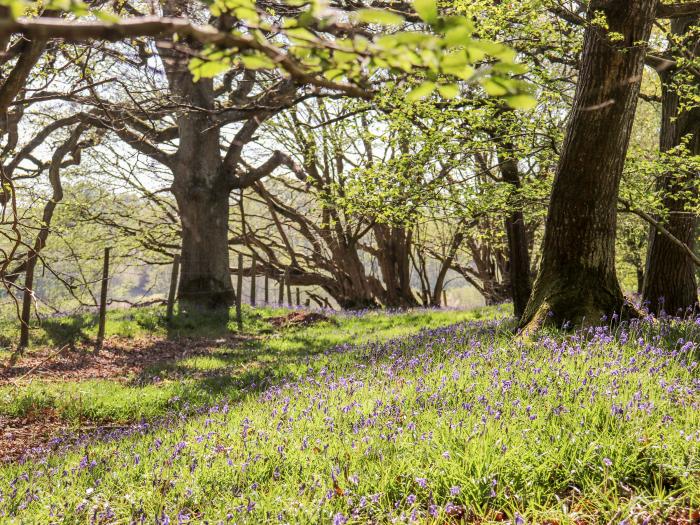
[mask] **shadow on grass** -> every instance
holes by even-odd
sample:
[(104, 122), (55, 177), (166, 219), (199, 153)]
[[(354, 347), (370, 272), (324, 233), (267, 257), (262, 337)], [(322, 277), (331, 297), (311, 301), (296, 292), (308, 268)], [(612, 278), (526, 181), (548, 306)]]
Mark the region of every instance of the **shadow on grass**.
[(48, 344), (58, 347), (66, 345), (74, 346), (79, 342), (87, 342), (91, 341), (86, 331), (96, 325), (96, 320), (93, 315), (86, 314), (67, 317), (48, 318), (43, 320), (41, 326), (45, 335)]
[[(174, 409), (193, 408), (198, 406), (226, 401), (238, 401), (247, 395), (254, 394), (276, 385), (292, 380), (328, 365), (345, 363), (349, 366), (366, 361), (367, 355), (356, 346), (357, 342), (351, 333), (340, 334), (330, 323), (320, 323), (311, 329), (297, 328), (289, 329), (275, 337), (244, 340), (238, 347), (223, 347), (206, 354), (189, 357), (175, 362), (162, 363), (146, 368), (128, 383), (129, 387), (140, 388), (163, 380), (180, 381), (175, 388), (177, 400), (169, 406)], [(475, 337), (479, 337), (491, 331), (490, 327), (476, 327), (472, 329)], [(333, 351), (340, 345), (348, 345), (348, 351)], [(399, 338), (410, 338), (412, 335), (404, 335)]]

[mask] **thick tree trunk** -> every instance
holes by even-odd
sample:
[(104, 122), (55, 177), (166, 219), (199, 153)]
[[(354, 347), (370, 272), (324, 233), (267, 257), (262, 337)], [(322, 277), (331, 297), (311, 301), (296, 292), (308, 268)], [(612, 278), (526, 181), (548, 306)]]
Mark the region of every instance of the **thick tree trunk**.
[(373, 229), (377, 245), (377, 257), (385, 289), (382, 300), (385, 306), (393, 308), (404, 308), (417, 306), (418, 302), (413, 293), (410, 280), (410, 253), (412, 241), (412, 232), (402, 227), (394, 227), (383, 224), (376, 224)]
[(657, 0), (610, 0), (590, 2), (590, 13), (604, 13), (609, 28), (605, 30), (598, 24), (591, 24), (586, 29), (578, 83), (571, 116), (552, 191), (546, 224), (541, 266), (520, 325), (528, 332), (539, 327), (546, 319), (559, 326), (566, 322), (593, 324), (600, 322), (602, 316), (621, 312), (626, 304), (615, 271), (615, 249), (617, 196), (639, 92), (646, 50), (657, 4)]
[[(698, 303), (697, 286), (694, 264), (683, 250), (651, 226), (646, 275), (643, 290), (643, 299), (653, 313), (665, 312), (672, 315), (682, 315), (695, 309)], [(660, 151), (667, 151), (681, 144), (684, 138), (690, 138), (688, 145), (692, 155), (700, 155), (700, 113), (696, 110), (682, 112), (680, 108), (680, 98), (673, 84), (675, 70), (667, 70), (660, 73), (662, 84), (662, 116), (660, 136)], [(662, 203), (670, 215), (664, 225), (671, 234), (692, 249), (694, 245), (696, 221), (695, 215), (687, 211), (689, 197), (688, 192), (692, 192), (699, 173), (693, 171), (678, 174), (669, 174), (660, 181), (660, 186), (665, 195)], [(697, 22), (696, 16), (672, 20), (672, 34), (684, 35), (690, 26)]]
[(336, 275), (337, 288), (332, 295), (341, 308), (351, 310), (370, 308), (377, 308), (379, 305), (375, 297), (370, 281), (367, 276), (364, 266), (357, 251), (354, 247), (345, 247), (341, 252), (337, 253), (335, 260), (338, 267), (338, 271)]
[(189, 195), (176, 195), (180, 214), (182, 230), (181, 270), (178, 294), (179, 300), (196, 306), (211, 308), (228, 307), (234, 303), (235, 295), (231, 280), (229, 261), (228, 232), (229, 204), (228, 192), (224, 191), (217, 192), (209, 190)]
[[(168, 45), (158, 45), (159, 52), (173, 98), (184, 107), (177, 117), (178, 135), (178, 149), (169, 164), (173, 174), (172, 190), (178, 205), (182, 230), (181, 263), (181, 275), (178, 290), (178, 300), (193, 306), (207, 308), (219, 308), (231, 306), (234, 302), (235, 296), (230, 276), (228, 242), (229, 196), (232, 187), (226, 178), (234, 175), (224, 173), (220, 149), (220, 128), (214, 118), (214, 80), (205, 78), (195, 82), (188, 68), (189, 57)], [(174, 0), (169, 0), (163, 3), (164, 13), (170, 16), (181, 16), (186, 5)]]

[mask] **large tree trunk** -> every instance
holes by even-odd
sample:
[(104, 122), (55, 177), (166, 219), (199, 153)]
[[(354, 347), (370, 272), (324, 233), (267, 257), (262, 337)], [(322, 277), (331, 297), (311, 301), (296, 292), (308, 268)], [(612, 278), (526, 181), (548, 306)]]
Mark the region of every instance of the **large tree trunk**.
[[(182, 230), (181, 265), (178, 299), (190, 305), (208, 308), (228, 307), (234, 303), (235, 297), (230, 277), (228, 241), (229, 196), (231, 187), (223, 170), (220, 149), (220, 129), (214, 118), (215, 100), (213, 80), (204, 78), (196, 83), (188, 67), (188, 56), (169, 45), (158, 45), (159, 52), (173, 98), (183, 107), (177, 118), (178, 134), (178, 150), (169, 164), (173, 174), (172, 190), (178, 205)], [(181, 16), (185, 5), (174, 0), (164, 2), (164, 14), (171, 16)]]
[(600, 322), (602, 316), (622, 312), (625, 302), (615, 271), (616, 208), (619, 186), (637, 103), (646, 50), (657, 4), (657, 0), (641, 0), (630, 2), (624, 0), (592, 1), (589, 10), (591, 15), (602, 12), (606, 16), (608, 29), (604, 30), (599, 24), (591, 24), (586, 29), (578, 83), (571, 116), (552, 191), (546, 224), (542, 260), (533, 291), (520, 324), (527, 331), (537, 328), (545, 319), (560, 325), (568, 321), (576, 324)]
[(179, 300), (192, 305), (210, 308), (227, 307), (234, 303), (235, 295), (231, 280), (228, 239), (229, 200), (227, 191), (213, 191), (209, 189), (197, 192), (176, 193), (182, 228), (181, 269), (178, 296)]
[(338, 285), (332, 294), (342, 309), (353, 310), (371, 308), (378, 308), (378, 304), (371, 284), (357, 250), (353, 245), (334, 252), (337, 267), (336, 278)]
[(376, 255), (384, 284), (385, 291), (382, 300), (385, 306), (393, 308), (404, 308), (417, 306), (418, 302), (413, 293), (410, 280), (410, 253), (412, 241), (412, 232), (403, 227), (394, 227), (383, 224), (376, 224), (373, 229), (377, 245)]
[[(694, 265), (683, 249), (651, 226), (646, 275), (643, 290), (643, 299), (651, 311), (658, 314), (663, 311), (672, 315), (683, 315), (688, 309), (693, 310), (698, 304), (697, 285)], [(689, 145), (691, 155), (700, 155), (700, 113), (696, 110), (681, 112), (679, 95), (672, 82), (676, 71), (668, 69), (660, 73), (662, 84), (662, 116), (660, 136), (660, 151), (665, 152), (681, 144), (682, 138), (690, 136)], [(692, 192), (699, 173), (693, 170), (678, 174), (669, 174), (660, 181), (660, 186), (665, 195), (662, 203), (670, 215), (664, 225), (669, 232), (692, 249), (694, 245), (696, 221), (695, 215), (687, 211), (689, 197), (688, 192)], [(672, 34), (683, 35), (697, 22), (697, 17), (687, 17), (671, 21)]]

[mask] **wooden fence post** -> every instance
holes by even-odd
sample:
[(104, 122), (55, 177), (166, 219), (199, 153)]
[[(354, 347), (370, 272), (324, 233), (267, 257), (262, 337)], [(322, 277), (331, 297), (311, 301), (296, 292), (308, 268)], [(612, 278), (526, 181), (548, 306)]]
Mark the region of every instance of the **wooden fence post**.
[(282, 306), (284, 301), (284, 275), (280, 273), (278, 280), (278, 306)]
[(300, 306), (301, 302), (300, 297), (300, 290), (298, 286), (296, 289), (296, 306)]
[(242, 318), (241, 304), (242, 298), (242, 291), (243, 269), (243, 255), (239, 253), (238, 258), (237, 285), (236, 286), (236, 320), (239, 333), (241, 331), (243, 327)]
[(173, 258), (170, 286), (167, 302), (166, 315), (166, 319), (167, 323), (171, 323), (173, 318), (174, 303), (175, 303), (179, 274), (180, 254), (175, 254)]
[(290, 308), (293, 304), (292, 299), (292, 294), (290, 280), (290, 272), (289, 268), (286, 268), (285, 273), (285, 281), (287, 289), (287, 303)]
[(101, 348), (104, 340), (106, 316), (107, 298), (109, 275), (109, 270), (110, 248), (106, 247), (104, 250), (103, 271), (101, 286), (99, 312), (99, 322), (97, 338), (95, 352), (97, 353)]
[(264, 299), (265, 305), (269, 304), (269, 278), (267, 274), (264, 277)]
[(35, 252), (31, 250), (28, 257), (28, 263), (25, 275), (22, 310), (21, 315), (21, 324), (20, 331), (19, 352), (27, 347), (29, 343), (29, 326), (31, 318), (31, 308), (34, 294), (33, 289), (34, 273), (37, 257)]
[(256, 307), (256, 263), (257, 263), (255, 254), (253, 254), (252, 257), (251, 267), (251, 271), (252, 275), (251, 274), (250, 293), (250, 302), (251, 306)]

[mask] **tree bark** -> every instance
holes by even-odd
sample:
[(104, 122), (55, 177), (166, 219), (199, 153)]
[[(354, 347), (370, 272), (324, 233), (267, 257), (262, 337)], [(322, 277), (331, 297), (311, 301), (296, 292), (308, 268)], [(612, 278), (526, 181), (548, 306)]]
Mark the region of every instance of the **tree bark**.
[(410, 253), (412, 242), (412, 232), (404, 227), (394, 227), (384, 224), (375, 224), (373, 229), (377, 246), (376, 256), (378, 261), (384, 284), (385, 292), (382, 299), (385, 306), (392, 308), (405, 308), (417, 306), (418, 302), (413, 293), (410, 280)]
[(544, 237), (542, 261), (532, 294), (520, 323), (526, 333), (538, 328), (545, 320), (560, 326), (568, 321), (575, 325), (599, 323), (602, 316), (623, 312), (625, 301), (616, 275), (615, 262), (615, 246), (618, 191), (638, 98), (646, 50), (658, 0), (642, 0), (631, 2), (621, 0), (591, 1), (589, 15), (602, 12), (606, 16), (608, 28), (604, 29), (598, 24), (591, 24), (586, 28), (578, 83), (571, 116), (551, 195)]
[[(523, 211), (518, 205), (511, 203), (512, 208), (505, 219), (505, 228), (507, 236), (509, 261), (508, 265), (509, 277), (515, 317), (520, 319), (524, 313), (531, 291), (530, 266), (530, 259), (528, 245), (528, 236)], [(507, 144), (504, 151), (498, 150), (498, 159), (503, 180), (512, 186), (514, 191), (519, 190), (521, 186), (520, 173), (517, 160), (513, 155), (513, 148)]]
[[(697, 286), (694, 263), (677, 244), (650, 226), (650, 241), (647, 258), (647, 267), (642, 296), (650, 311), (656, 314), (664, 312), (673, 315), (682, 315), (695, 309), (698, 303)], [(662, 111), (660, 137), (660, 151), (666, 152), (680, 145), (684, 138), (689, 138), (688, 146), (690, 155), (700, 155), (700, 114), (699, 110), (681, 111), (680, 97), (673, 82), (676, 71), (669, 69), (660, 72), (662, 87)], [(689, 197), (688, 192), (692, 192), (699, 173), (693, 170), (677, 174), (668, 174), (661, 179), (660, 188), (664, 193), (663, 205), (670, 215), (664, 225), (672, 235), (693, 250), (695, 238), (696, 217), (687, 210)], [(698, 21), (698, 17), (686, 17), (671, 21), (671, 33), (678, 36), (685, 34), (689, 27)], [(691, 48), (698, 44), (693, 41)]]
[(214, 308), (228, 307), (234, 303), (235, 295), (231, 279), (229, 260), (228, 233), (229, 203), (228, 192), (222, 191), (218, 192), (209, 190), (191, 193), (189, 198), (186, 193), (175, 192), (180, 214), (182, 230), (181, 269), (178, 296), (180, 301), (201, 307)]
[[(196, 83), (188, 68), (188, 57), (166, 44), (158, 44), (158, 48), (172, 96), (185, 108), (177, 115), (178, 139), (178, 149), (169, 164), (173, 174), (172, 190), (177, 202), (182, 227), (181, 274), (178, 290), (178, 298), (181, 302), (199, 307), (218, 308), (232, 306), (235, 299), (230, 273), (228, 239), (229, 196), (232, 189), (224, 172), (220, 149), (220, 131), (213, 118), (215, 95), (212, 79), (201, 79)], [(180, 16), (183, 6), (171, 0), (164, 3), (164, 12), (169, 16)], [(199, 46), (191, 42), (194, 49)]]

